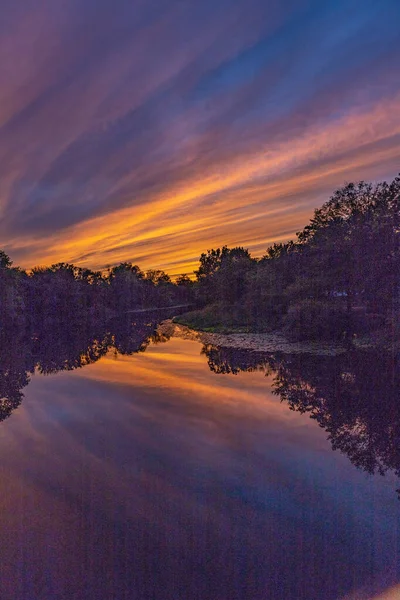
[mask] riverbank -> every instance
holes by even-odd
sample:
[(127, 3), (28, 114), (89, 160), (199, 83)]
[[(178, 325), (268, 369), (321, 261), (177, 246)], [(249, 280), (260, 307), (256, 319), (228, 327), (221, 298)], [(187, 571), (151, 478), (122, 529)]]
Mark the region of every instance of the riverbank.
[(344, 353), (347, 349), (344, 345), (332, 343), (312, 342), (291, 342), (280, 332), (261, 333), (239, 332), (229, 333), (209, 332), (193, 329), (185, 325), (178, 323), (174, 320), (163, 321), (158, 327), (158, 332), (169, 337), (176, 337), (198, 341), (206, 345), (212, 345), (230, 348), (234, 348), (268, 353), (277, 352), (281, 352), (289, 354), (300, 354), (305, 353), (317, 355), (333, 356)]
[(384, 324), (369, 331), (354, 333), (351, 340), (343, 343), (339, 341), (319, 339), (305, 340), (299, 341), (291, 339), (280, 329), (272, 329), (266, 325), (262, 325), (256, 330), (248, 325), (221, 323), (217, 322), (215, 316), (209, 315), (208, 311), (200, 310), (173, 317), (173, 322), (177, 325), (184, 327), (201, 334), (205, 340), (208, 335), (212, 343), (232, 347), (248, 348), (260, 351), (302, 352), (337, 354), (347, 351), (351, 347), (361, 350), (375, 350), (398, 355), (400, 354), (400, 319), (396, 314)]

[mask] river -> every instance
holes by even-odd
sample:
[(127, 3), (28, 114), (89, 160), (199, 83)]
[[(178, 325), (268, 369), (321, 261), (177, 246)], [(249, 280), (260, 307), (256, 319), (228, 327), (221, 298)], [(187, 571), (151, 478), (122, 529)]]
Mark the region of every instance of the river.
[[(0, 385), (5, 419), (0, 425), (0, 473), (2, 488), (0, 503), (0, 595), (2, 600), (262, 600), (340, 600), (356, 590), (362, 599), (400, 581), (400, 502), (396, 494), (398, 457), (399, 409), (395, 406), (398, 373), (393, 362), (387, 367), (368, 358), (277, 356), (206, 346), (192, 339), (151, 337), (136, 352), (125, 342), (101, 344), (96, 340), (83, 354), (71, 349), (71, 335), (67, 341), (54, 337), (55, 349), (45, 343), (27, 365), (23, 345), (4, 357)], [(388, 467), (385, 477), (366, 473)]]

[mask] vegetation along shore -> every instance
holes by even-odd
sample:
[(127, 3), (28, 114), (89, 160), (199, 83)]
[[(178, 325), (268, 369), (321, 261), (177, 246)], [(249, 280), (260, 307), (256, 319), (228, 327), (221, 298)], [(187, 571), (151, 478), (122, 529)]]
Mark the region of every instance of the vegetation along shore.
[(329, 342), (375, 346), (398, 351), (400, 346), (400, 175), (391, 182), (348, 184), (337, 190), (323, 206), (316, 210), (308, 225), (289, 242), (272, 244), (261, 258), (253, 258), (245, 247), (211, 249), (201, 255), (199, 267), (194, 278), (182, 274), (174, 282), (163, 270), (144, 271), (128, 261), (103, 271), (94, 271), (63, 263), (34, 268), (29, 272), (14, 266), (5, 252), (0, 252), (0, 321), (2, 336), (7, 335), (8, 328), (17, 324), (33, 332), (35, 322), (57, 322), (68, 320), (69, 325), (80, 327), (93, 321), (105, 320), (120, 314), (156, 308), (178, 308), (187, 312), (175, 317), (175, 322), (208, 332), (225, 333), (263, 333), (280, 332), (290, 342)]

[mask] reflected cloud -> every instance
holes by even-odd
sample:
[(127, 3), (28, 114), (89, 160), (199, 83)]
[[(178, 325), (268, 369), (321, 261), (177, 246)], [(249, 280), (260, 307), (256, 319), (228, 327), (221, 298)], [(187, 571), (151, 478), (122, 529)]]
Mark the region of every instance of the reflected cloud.
[[(233, 415), (237, 407), (253, 422), (259, 414), (264, 419), (284, 421), (296, 433), (299, 423), (289, 411), (283, 411), (272, 395), (277, 396), (292, 411), (307, 414), (327, 433), (333, 450), (338, 450), (349, 458), (354, 465), (370, 474), (391, 472), (400, 477), (400, 411), (398, 401), (398, 391), (400, 387), (400, 365), (397, 359), (383, 353), (351, 351), (333, 356), (302, 354), (267, 353), (203, 344), (202, 350), (196, 335), (187, 337), (184, 328), (165, 325), (158, 329), (156, 316), (132, 322), (128, 317), (110, 319), (107, 325), (94, 322), (78, 329), (50, 321), (36, 324), (32, 336), (20, 331), (7, 332), (13, 343), (3, 347), (0, 358), (0, 420), (6, 419), (19, 406), (23, 398), (23, 390), (35, 372), (48, 375), (94, 365), (81, 371), (81, 378), (113, 386), (156, 390), (162, 399), (163, 390), (174, 391), (177, 399), (190, 395), (191, 401), (207, 408), (211, 414), (224, 408), (226, 415)], [(259, 372), (267, 377), (254, 377), (250, 389), (244, 380), (222, 377), (210, 380), (208, 369), (218, 375), (237, 375), (242, 372)], [(132, 360), (131, 355), (147, 351), (140, 360)], [(154, 346), (170, 341), (162, 350)], [(101, 360), (98, 369), (94, 364)]]
[(347, 595), (339, 600), (397, 600), (400, 596), (400, 586), (394, 586), (387, 589), (376, 595), (371, 595), (365, 592), (355, 592)]
[(400, 410), (398, 400), (400, 385), (400, 369), (399, 360), (389, 354), (353, 351), (330, 357), (309, 355), (265, 354), (209, 345), (202, 347), (210, 369), (217, 374), (237, 374), (243, 371), (250, 372), (258, 369), (272, 376), (272, 391), (293, 411), (308, 415), (326, 431), (333, 450), (338, 450), (348, 457), (355, 466), (370, 474), (391, 472), (400, 478)]
[(56, 321), (52, 318), (46, 318), (35, 323), (31, 332), (17, 326), (7, 328), (6, 339), (1, 335), (0, 354), (0, 421), (6, 419), (21, 403), (24, 397), (22, 390), (29, 384), (32, 374), (52, 375), (59, 372), (76, 370), (94, 363), (111, 351), (125, 355), (144, 351), (151, 341), (159, 343), (168, 339), (165, 335), (160, 335), (156, 330), (157, 322), (148, 312), (147, 319), (132, 321), (128, 318), (112, 319), (107, 323), (95, 320), (70, 326), (64, 321)]
[[(357, 465), (368, 470), (397, 469), (399, 417), (397, 397), (399, 368), (382, 356), (356, 353), (334, 357), (297, 356), (255, 352), (200, 344), (195, 338), (173, 337), (173, 327), (156, 328), (156, 320), (111, 319), (106, 328), (95, 322), (70, 326), (50, 320), (35, 325), (34, 335), (9, 331), (9, 345), (0, 344), (0, 394), (21, 393), (32, 378), (24, 410), (16, 410), (11, 421), (0, 426), (4, 449), (1, 471), (5, 492), (0, 499), (0, 524), (9, 548), (2, 565), (7, 593), (12, 598), (26, 569), (34, 574), (39, 596), (81, 594), (88, 589), (97, 596), (135, 590), (143, 597), (150, 583), (160, 595), (159, 575), (149, 578), (147, 567), (151, 559), (163, 577), (162, 593), (175, 597), (183, 582), (194, 598), (199, 580), (207, 597), (228, 590), (230, 598), (243, 588), (245, 597), (263, 598), (270, 582), (277, 582), (270, 597), (282, 600), (282, 582), (289, 583), (285, 597), (297, 600), (299, 591), (334, 600), (355, 586), (371, 583), (369, 590), (378, 591), (377, 580), (392, 567), (394, 575), (385, 579), (386, 585), (395, 580), (398, 507), (389, 487), (366, 481), (344, 458), (333, 455), (325, 438), (328, 431), (331, 442)], [(23, 547), (24, 563), (14, 560)], [(137, 574), (130, 565), (141, 564)], [(238, 571), (238, 559), (246, 566)]]

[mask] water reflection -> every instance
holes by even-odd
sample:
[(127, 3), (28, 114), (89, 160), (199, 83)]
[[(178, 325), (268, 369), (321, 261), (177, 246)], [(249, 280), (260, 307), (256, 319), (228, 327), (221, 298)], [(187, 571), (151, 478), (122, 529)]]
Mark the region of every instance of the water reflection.
[(221, 348), (206, 344), (202, 351), (207, 358), (210, 369), (217, 374), (236, 374), (242, 371), (262, 370), (267, 374), (273, 374), (273, 392), (286, 402), (291, 410), (309, 414), (326, 432), (334, 450), (339, 450), (350, 458), (354, 465), (371, 474), (378, 473), (382, 475), (389, 470), (400, 476), (400, 362), (398, 357), (372, 352), (351, 352), (337, 356), (329, 356), (266, 354), (244, 351), (233, 348)]
[(0, 421), (6, 419), (21, 403), (24, 397), (22, 390), (28, 385), (32, 374), (36, 371), (44, 375), (54, 374), (61, 371), (77, 369), (96, 362), (111, 350), (123, 355), (127, 355), (145, 351), (150, 342), (156, 343), (168, 339), (157, 331), (157, 319), (150, 315), (145, 319), (132, 321), (131, 319), (113, 319), (107, 325), (92, 323), (78, 328), (70, 327), (61, 322), (36, 324), (33, 331), (22, 331), (17, 329), (12, 332), (7, 332), (7, 340), (0, 340)]
[[(0, 504), (0, 542), (4, 555), (0, 565), (0, 595), (2, 599), (82, 598), (200, 600), (337, 600), (360, 586), (368, 586), (368, 598), (383, 587), (400, 581), (398, 546), (398, 506), (390, 477), (381, 482), (357, 472), (344, 457), (331, 452), (324, 431), (295, 410), (310, 412), (326, 429), (342, 423), (349, 427), (348, 410), (358, 422), (365, 418), (363, 398), (390, 411), (388, 397), (394, 400), (395, 382), (389, 378), (398, 371), (382, 358), (350, 356), (332, 359), (243, 352), (175, 338), (164, 344), (172, 332), (154, 331), (155, 321), (133, 323), (114, 322), (105, 327), (42, 327), (15, 337), (2, 353), (1, 392), (8, 402), (18, 404), (26, 390), (26, 401), (11, 420), (0, 425), (0, 477), (4, 491)], [(363, 379), (370, 365), (374, 365), (375, 389), (386, 395), (383, 401)], [(60, 374), (47, 377), (31, 376), (34, 371)], [(271, 394), (271, 386), (285, 402)], [(375, 397), (364, 396), (364, 387)], [(353, 406), (342, 406), (347, 397)]]
[[(355, 466), (371, 474), (383, 474), (389, 470), (400, 476), (400, 405), (399, 400), (400, 366), (398, 357), (370, 352), (351, 352), (337, 356), (269, 354), (203, 344), (201, 352), (207, 360), (210, 370), (217, 374), (234, 374), (259, 370), (272, 377), (273, 392), (294, 411), (309, 414), (327, 433), (333, 449), (343, 452)], [(10, 337), (11, 343), (0, 344), (0, 421), (6, 419), (21, 403), (24, 396), (22, 390), (28, 385), (31, 375), (36, 371), (46, 375), (61, 371), (77, 369), (96, 362), (111, 351), (124, 356), (145, 351), (150, 343), (166, 342), (174, 330), (158, 330), (156, 315), (141, 320), (115, 319), (106, 326), (93, 324), (87, 327), (69, 328), (64, 324), (38, 324), (33, 332), (17, 332)]]

